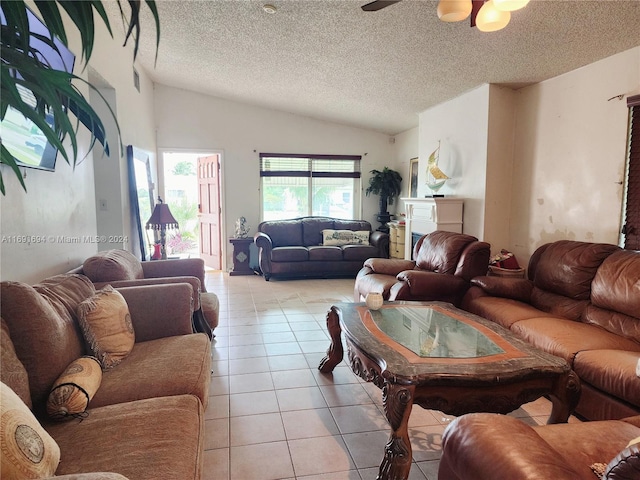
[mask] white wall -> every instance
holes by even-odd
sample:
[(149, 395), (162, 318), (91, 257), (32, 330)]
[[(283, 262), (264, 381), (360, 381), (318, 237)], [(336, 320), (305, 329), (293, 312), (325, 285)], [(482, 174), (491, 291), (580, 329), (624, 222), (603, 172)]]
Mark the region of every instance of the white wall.
[[(103, 161), (100, 154), (87, 153), (90, 138), (81, 126), (78, 159), (85, 159), (73, 170), (59, 155), (54, 173), (26, 169), (27, 194), (22, 191), (17, 180), (8, 168), (1, 166), (7, 192), (6, 196), (0, 197), (1, 231), (4, 240), (0, 245), (0, 279), (34, 283), (50, 275), (64, 272), (81, 264), (83, 260), (97, 251), (97, 242), (84, 240), (97, 234), (93, 161)], [(117, 28), (120, 22), (113, 22), (115, 39), (111, 38), (106, 29), (97, 23), (96, 38), (91, 65), (116, 91), (118, 118), (124, 144), (132, 144), (150, 151), (155, 151), (155, 132), (153, 124), (153, 95), (152, 84), (145, 72), (139, 68), (143, 93), (134, 90), (132, 76), (132, 45), (122, 48), (123, 37)], [(75, 73), (86, 80), (87, 73), (80, 59), (79, 36), (69, 21), (65, 18), (71, 49), (76, 55)], [(114, 163), (114, 168), (121, 168), (122, 162), (117, 145), (111, 145), (113, 158), (105, 160)], [(15, 243), (19, 240), (30, 237), (45, 239), (47, 243)], [(79, 82), (77, 87), (88, 96), (90, 90)], [(123, 219), (121, 224), (128, 225), (128, 219)], [(122, 179), (120, 171), (116, 177)]]
[(610, 99), (615, 96), (640, 93), (640, 46), (632, 49), (517, 92), (517, 103), (512, 200), (511, 247), (519, 258), (526, 260), (537, 247), (545, 243), (563, 239), (617, 244), (621, 226), (620, 217), (623, 202), (622, 189), (627, 140), (628, 109), (625, 100)]
[[(395, 160), (394, 169), (400, 173), (403, 179), (403, 188), (402, 197), (408, 197), (410, 185), (410, 160), (419, 156), (419, 129), (416, 127), (396, 135), (394, 144), (395, 150)], [(388, 211), (398, 214), (406, 212), (404, 202), (399, 201)]]
[(463, 232), (475, 236), (480, 239), (484, 239), (485, 229), (484, 223), (488, 141), (489, 111), (489, 101), (490, 85), (484, 85), (461, 96), (422, 112), (419, 116), (419, 160), (418, 197), (432, 194), (426, 185), (426, 177), (427, 159), (440, 143), (439, 166), (450, 178), (438, 193), (450, 197), (465, 198), (464, 207)]
[[(225, 252), (223, 259), (229, 268), (232, 264), (230, 255), (232, 251), (226, 238), (233, 235), (235, 220), (241, 216), (245, 217), (253, 235), (260, 220), (259, 152), (362, 155), (363, 188), (367, 187), (371, 169), (378, 169), (394, 164), (394, 146), (387, 135), (337, 124), (320, 121), (296, 115), (251, 106), (161, 85), (156, 85), (155, 108), (158, 131), (158, 149), (191, 149), (201, 151), (223, 151), (222, 178), (223, 182), (222, 201), (223, 221), (222, 242)], [(363, 207), (362, 218), (371, 222), (375, 230), (379, 225), (375, 220), (378, 203), (378, 197), (367, 197), (363, 195)]]

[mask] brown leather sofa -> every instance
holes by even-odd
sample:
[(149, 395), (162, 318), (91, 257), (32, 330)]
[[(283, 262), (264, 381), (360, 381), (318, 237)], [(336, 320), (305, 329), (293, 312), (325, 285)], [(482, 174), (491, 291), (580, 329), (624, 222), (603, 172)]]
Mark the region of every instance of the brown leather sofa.
[[(373, 231), (370, 223), (362, 220), (344, 220), (327, 217), (315, 217), (311, 216), (285, 220), (267, 221), (260, 223), (254, 241), (259, 250), (259, 267), (266, 281), (273, 277), (336, 276), (354, 276), (360, 269), (366, 259), (373, 257), (388, 257), (389, 241), (388, 233)], [(359, 243), (354, 240), (347, 240), (341, 245), (334, 244), (342, 242), (326, 242), (322, 232), (327, 230), (343, 232), (349, 236), (351, 232), (369, 232), (365, 243)]]
[(437, 300), (459, 305), (470, 284), (472, 278), (487, 273), (490, 255), (490, 245), (470, 235), (441, 231), (436, 231), (422, 237), (415, 243), (413, 255), (414, 261), (398, 259), (368, 259), (357, 275), (354, 287), (354, 301), (359, 302), (366, 298), (367, 293), (382, 293), (384, 300), (409, 300), (424, 301)]
[(465, 415), (457, 418), (448, 425), (443, 435), (441, 456), (438, 475), (438, 480), (490, 480), (501, 479), (534, 480), (598, 480), (591, 466), (597, 471), (604, 470), (604, 478), (611, 480), (637, 480), (640, 476), (640, 444), (626, 445), (640, 437), (640, 415), (619, 420), (584, 422), (538, 426), (529, 426), (521, 420), (510, 416), (483, 413)]
[[(204, 442), (204, 411), (208, 402), (211, 365), (211, 344), (206, 335), (192, 333), (192, 287), (186, 283), (123, 288), (118, 290), (126, 300), (135, 336), (134, 348), (120, 363), (103, 371), (100, 385), (82, 417), (57, 423), (48, 416), (45, 408), (52, 386), (69, 365), (89, 352), (78, 322), (76, 308), (80, 302), (94, 295), (95, 289), (89, 279), (80, 275), (65, 274), (51, 277), (34, 286), (18, 282), (1, 282), (0, 287), (0, 303), (2, 315), (1, 349), (2, 357), (1, 381), (17, 394), (61, 449), (60, 462), (54, 474), (77, 480), (111, 478), (150, 479), (200, 479), (202, 474)], [(94, 472), (115, 472), (125, 477), (100, 474)]]
[(583, 392), (575, 413), (587, 420), (617, 419), (640, 414), (640, 379), (635, 371), (640, 359), (640, 252), (623, 250), (614, 245), (571, 241), (559, 241), (539, 247), (530, 259), (527, 279), (491, 277), (479, 277), (472, 280), (472, 286), (463, 299), (462, 308), (500, 324), (539, 348), (566, 359), (581, 380)]
[(112, 249), (99, 252), (85, 260), (82, 265), (68, 272), (87, 276), (95, 285), (98, 289), (109, 283), (115, 288), (134, 286), (173, 283), (188, 283), (192, 285), (193, 291), (194, 315), (193, 319), (194, 331), (206, 333), (211, 339), (219, 321), (219, 301), (215, 293), (207, 292), (205, 285), (205, 267), (204, 262), (201, 258), (172, 259), (142, 262), (128, 251), (119, 249)]

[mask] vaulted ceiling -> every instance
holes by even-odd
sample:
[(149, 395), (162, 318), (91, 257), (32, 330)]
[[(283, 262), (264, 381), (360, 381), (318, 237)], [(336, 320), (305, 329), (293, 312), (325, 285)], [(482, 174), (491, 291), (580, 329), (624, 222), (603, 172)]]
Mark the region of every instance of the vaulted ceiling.
[[(139, 61), (155, 82), (245, 103), (373, 130), (394, 135), (417, 125), (419, 112), (487, 83), (492, 83), (517, 88), (542, 81), (636, 46), (640, 45), (640, 1), (532, 0), (526, 8), (513, 13), (510, 24), (503, 30), (492, 33), (482, 33), (465, 21), (458, 23), (443, 23), (436, 15), (437, 1), (404, 0), (377, 12), (363, 12), (360, 7), (368, 0), (242, 0), (176, 1), (158, 0), (161, 23), (161, 40), (157, 63), (154, 67), (155, 37), (152, 18), (145, 12)], [(262, 9), (265, 4), (276, 6), (276, 12), (270, 15)]]

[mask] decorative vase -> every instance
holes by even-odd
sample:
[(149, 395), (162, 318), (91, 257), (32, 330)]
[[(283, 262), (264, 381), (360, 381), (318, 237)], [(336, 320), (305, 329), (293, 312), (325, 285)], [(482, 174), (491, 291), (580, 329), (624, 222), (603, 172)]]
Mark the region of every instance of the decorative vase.
[(372, 292), (368, 293), (365, 299), (365, 302), (368, 308), (372, 310), (377, 310), (383, 305), (384, 301), (383, 297), (381, 293)]
[(151, 257), (152, 260), (160, 260), (162, 257), (161, 246), (162, 248), (161, 244), (157, 243), (159, 244), (154, 244), (154, 251)]

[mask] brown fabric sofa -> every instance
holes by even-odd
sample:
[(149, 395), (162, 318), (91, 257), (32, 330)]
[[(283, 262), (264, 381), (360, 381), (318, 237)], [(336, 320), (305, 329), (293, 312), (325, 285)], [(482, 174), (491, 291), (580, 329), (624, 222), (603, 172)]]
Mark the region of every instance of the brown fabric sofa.
[[(302, 217), (288, 220), (266, 221), (259, 224), (254, 240), (259, 250), (259, 266), (266, 281), (273, 277), (330, 276), (355, 276), (362, 266), (364, 261), (372, 257), (388, 258), (389, 240), (388, 232), (372, 231), (371, 223), (361, 220), (344, 220), (327, 217)], [(369, 231), (368, 244), (323, 245), (323, 230), (352, 231)]]
[(368, 259), (357, 275), (354, 287), (354, 301), (359, 302), (366, 298), (367, 294), (372, 292), (381, 293), (385, 300), (445, 301), (458, 306), (470, 285), (470, 281), (473, 277), (486, 274), (489, 265), (490, 245), (470, 235), (441, 231), (435, 231), (420, 238), (416, 243), (413, 254), (414, 261), (398, 259)]
[(640, 476), (640, 450), (638, 444), (627, 447), (628, 443), (640, 436), (640, 415), (619, 420), (580, 422), (539, 426), (530, 426), (515, 417), (494, 414), (480, 413), (461, 416), (450, 423), (443, 434), (442, 449), (438, 476), (438, 480), (492, 480), (499, 479), (536, 480), (598, 480), (590, 466), (604, 463), (605, 478), (612, 480), (637, 480)]
[(640, 414), (640, 378), (635, 374), (640, 357), (640, 252), (623, 250), (614, 245), (569, 241), (559, 241), (541, 246), (530, 259), (527, 279), (491, 277), (479, 277), (472, 280), (472, 286), (463, 299), (462, 308), (500, 324), (541, 349), (566, 359), (580, 378), (582, 385), (582, 395), (575, 413), (588, 420), (617, 419)]
[(121, 363), (102, 372), (102, 381), (83, 418), (57, 422), (46, 416), (46, 403), (53, 384), (72, 361), (89, 353), (79, 326), (76, 311), (77, 304), (95, 293), (94, 285), (83, 275), (65, 274), (49, 278), (34, 286), (18, 282), (1, 282), (0, 287), (0, 305), (2, 316), (2, 382), (10, 387), (33, 412), (40, 423), (60, 447), (61, 456), (56, 475), (77, 480), (110, 479), (126, 478), (131, 479), (200, 479), (203, 461), (204, 413), (208, 401), (211, 366), (211, 343), (206, 335), (192, 332), (192, 287), (186, 283), (132, 287), (119, 289), (128, 306), (135, 337), (133, 349)]
[(100, 252), (86, 259), (81, 266), (68, 272), (85, 275), (99, 288), (109, 284), (116, 288), (140, 285), (148, 285), (168, 283), (191, 283), (194, 294), (194, 331), (206, 333), (211, 339), (213, 330), (217, 327), (219, 320), (219, 301), (215, 293), (205, 291), (205, 268), (204, 261), (199, 258), (159, 260), (142, 262), (127, 250), (113, 249)]

